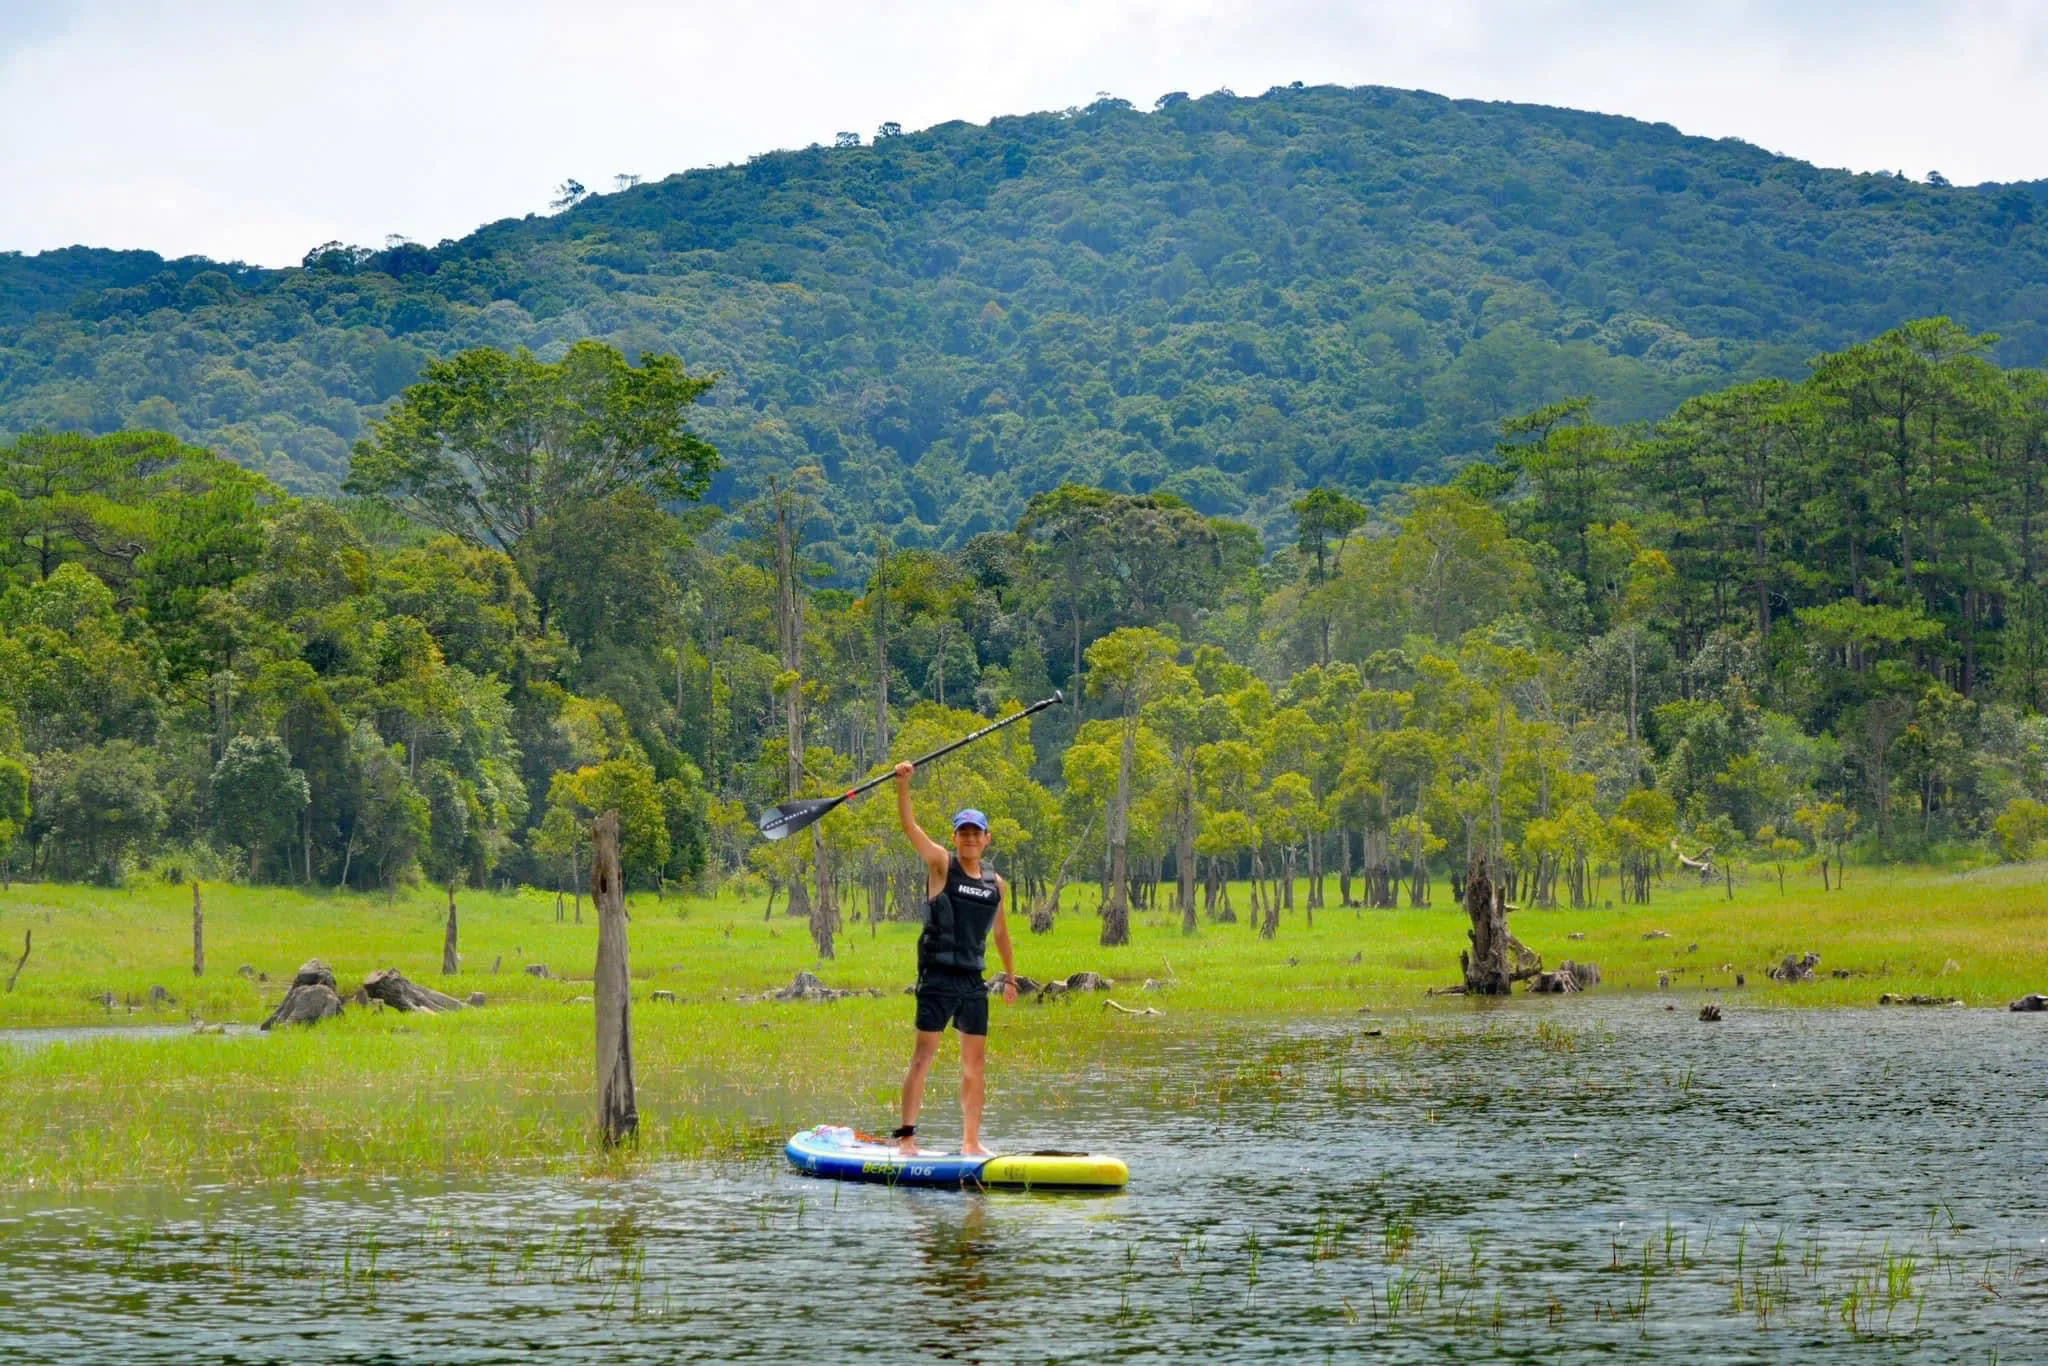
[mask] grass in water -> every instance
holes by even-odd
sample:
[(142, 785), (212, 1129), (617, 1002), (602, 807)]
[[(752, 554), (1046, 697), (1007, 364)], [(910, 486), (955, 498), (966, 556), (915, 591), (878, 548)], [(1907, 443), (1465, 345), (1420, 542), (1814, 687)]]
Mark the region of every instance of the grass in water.
[[(431, 1018), (355, 1009), (316, 1028), (267, 1037), (92, 1038), (40, 1047), (0, 1046), (0, 1128), (29, 1137), (0, 1149), (0, 1189), (67, 1189), (135, 1183), (262, 1182), (338, 1174), (481, 1173), (516, 1167), (622, 1172), (632, 1159), (602, 1154), (590, 1134), (592, 1026), (588, 997), (595, 916), (558, 918), (552, 892), (461, 895), (461, 973), (439, 974), (445, 899), (431, 888), (385, 897), (323, 895), (278, 888), (206, 888), (206, 976), (190, 975), (190, 888), (151, 886), (122, 890), (17, 883), (0, 901), (0, 950), (12, 961), (25, 931), (34, 939), (15, 990), (0, 995), (0, 1028), (260, 1021), (304, 959), (324, 958), (347, 990), (373, 969), (391, 967), (458, 996), (483, 991), (487, 1008)], [(760, 900), (639, 897), (630, 906), (642, 1152), (676, 1157), (758, 1149), (819, 1114), (886, 1114), (904, 1059), (916, 926), (845, 924), (834, 961), (820, 963), (802, 921), (763, 916)], [(1649, 907), (1516, 913), (1515, 932), (1553, 963), (1569, 957), (1602, 965), (1604, 993), (1711, 990), (1745, 1006), (1872, 1004), (1881, 991), (1939, 993), (1990, 1006), (2048, 983), (2048, 946), (2035, 929), (2048, 869), (2023, 865), (1962, 875), (1861, 869), (1843, 892), (1755, 882), (1730, 903), (1719, 888), (1662, 890)], [(1041, 980), (1087, 969), (1116, 978), (1115, 999), (1161, 1006), (1165, 1014), (1138, 1020), (1105, 1011), (1098, 996), (997, 1008), (996, 1064), (1010, 1073), (1062, 1074), (1117, 1060), (1140, 1032), (1201, 1041), (1238, 1016), (1329, 1018), (1398, 1006), (1468, 1013), (1470, 1001), (1424, 1003), (1423, 990), (1453, 982), (1467, 924), (1442, 885), (1433, 910), (1290, 912), (1270, 942), (1241, 924), (1206, 924), (1190, 938), (1166, 909), (1136, 916), (1130, 946), (1099, 948), (1092, 888), (1072, 889), (1053, 932), (1039, 937), (1013, 921), (1020, 972)], [(1411, 1047), (1485, 1049), (1527, 1043), (1527, 1030), (1467, 1031), (1446, 1042), (1394, 1024), (1353, 1071), (1335, 1070), (1333, 1095), (1361, 1104), (1405, 1086), (1397, 1059)], [(1208, 1094), (1173, 1098), (1222, 1107), (1277, 1100), (1305, 1070), (1365, 1041), (1323, 1039), (1207, 1079)], [(815, 970), (831, 985), (880, 993), (821, 1005), (741, 1004), (735, 998), (786, 983), (799, 970)], [(1771, 963), (1811, 948), (1823, 954), (1821, 981), (1782, 987), (1764, 976)], [(1548, 1021), (1537, 1026), (1537, 1046), (1569, 1053), (1581, 1036)], [(1483, 1105), (1479, 1091), (1446, 1102)]]

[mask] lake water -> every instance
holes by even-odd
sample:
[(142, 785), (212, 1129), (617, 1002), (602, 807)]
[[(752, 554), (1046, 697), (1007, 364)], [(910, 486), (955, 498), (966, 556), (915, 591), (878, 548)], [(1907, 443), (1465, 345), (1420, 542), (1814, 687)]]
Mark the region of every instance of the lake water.
[[(34, 1049), (62, 1043), (88, 1042), (105, 1039), (139, 1042), (189, 1036), (195, 1032), (190, 1024), (174, 1025), (117, 1025), (20, 1027), (0, 1029), (0, 1046)], [(237, 1024), (210, 1027), (219, 1030), (221, 1037), (264, 1037), (255, 1026)]]
[[(1714, 1026), (1654, 999), (1568, 999), (1313, 1027), (1237, 1022), (1207, 1040), (1134, 1020), (1129, 1062), (1024, 1088), (996, 1076), (990, 1130), (1015, 1148), (1085, 1144), (1129, 1159), (1129, 1190), (1099, 1197), (904, 1191), (812, 1181), (787, 1171), (776, 1153), (725, 1163), (646, 1165), (625, 1181), (517, 1178), (471, 1187), (376, 1184), (0, 1205), (0, 1358), (404, 1362), (904, 1359), (1374, 1358), (1393, 1361), (2036, 1361), (2048, 1356), (2048, 1018), (1981, 1011), (1741, 1012)], [(927, 1129), (953, 1133), (950, 1088), (933, 1094)]]

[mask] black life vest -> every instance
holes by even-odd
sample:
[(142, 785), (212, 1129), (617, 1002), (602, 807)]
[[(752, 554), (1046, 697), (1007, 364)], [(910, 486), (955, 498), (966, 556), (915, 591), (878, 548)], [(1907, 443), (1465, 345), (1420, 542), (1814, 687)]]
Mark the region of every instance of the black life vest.
[(984, 972), (986, 939), (1001, 906), (1001, 883), (993, 872), (972, 878), (965, 873), (956, 856), (949, 856), (945, 887), (928, 901), (926, 922), (918, 942), (919, 972), (979, 976)]

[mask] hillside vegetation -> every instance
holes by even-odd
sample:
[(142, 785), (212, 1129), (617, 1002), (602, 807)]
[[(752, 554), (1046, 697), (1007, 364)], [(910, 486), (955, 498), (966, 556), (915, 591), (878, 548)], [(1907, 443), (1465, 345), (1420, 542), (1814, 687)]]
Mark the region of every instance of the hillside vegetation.
[(1168, 96), (1149, 114), (1120, 101), (782, 153), (587, 198), (560, 215), (503, 221), (439, 246), (316, 247), (302, 269), (275, 271), (80, 249), (0, 259), (0, 430), (160, 428), (210, 448), (296, 492), (331, 492), (345, 477), (351, 446), (429, 359), (481, 344), (529, 347), (550, 361), (587, 336), (722, 375), (697, 423), (726, 459), (711, 497), (729, 506), (760, 492), (767, 475), (817, 461), (831, 481), (816, 538), (834, 565), (856, 571), (882, 526), (902, 545), (950, 546), (1014, 523), (1029, 496), (1070, 479), (1126, 492), (1172, 491), (1200, 509), (1285, 534), (1289, 498), (1318, 483), (1368, 494), (1411, 480), (1434, 481), (1492, 445), (1500, 419), (1574, 393), (1598, 394), (1604, 420), (1659, 417), (1685, 397), (1747, 378), (1801, 375), (1808, 356), (1934, 313), (2001, 335), (1998, 360), (2029, 365), (2048, 355), (2048, 246), (2040, 186), (1967, 188), (1837, 171), (1628, 119), (1382, 89), (1281, 88), (1257, 98)]

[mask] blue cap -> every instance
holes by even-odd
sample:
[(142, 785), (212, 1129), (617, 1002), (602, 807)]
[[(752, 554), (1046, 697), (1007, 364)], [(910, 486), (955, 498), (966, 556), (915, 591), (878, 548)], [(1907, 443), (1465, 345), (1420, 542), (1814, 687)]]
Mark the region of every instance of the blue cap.
[(957, 831), (965, 826), (975, 826), (986, 832), (989, 828), (988, 819), (979, 809), (965, 808), (956, 813), (952, 820), (953, 829)]

